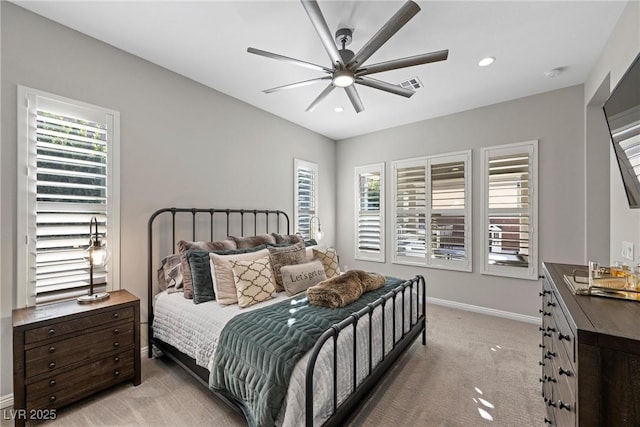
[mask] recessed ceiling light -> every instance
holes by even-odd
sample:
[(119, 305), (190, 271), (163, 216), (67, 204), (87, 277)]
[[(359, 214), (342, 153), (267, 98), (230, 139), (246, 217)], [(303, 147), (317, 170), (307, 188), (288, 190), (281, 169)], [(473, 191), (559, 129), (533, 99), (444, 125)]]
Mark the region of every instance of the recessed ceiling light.
[(479, 66), (484, 67), (490, 65), (494, 62), (496, 58), (494, 57), (485, 57), (480, 60), (478, 64)]
[(344, 108), (342, 107), (335, 107), (334, 110), (335, 112), (339, 113), (344, 111)]

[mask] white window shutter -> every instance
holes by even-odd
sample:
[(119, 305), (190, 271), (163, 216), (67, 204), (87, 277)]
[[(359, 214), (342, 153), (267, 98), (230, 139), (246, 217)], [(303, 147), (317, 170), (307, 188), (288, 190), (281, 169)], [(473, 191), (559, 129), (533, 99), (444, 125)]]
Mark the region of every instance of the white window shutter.
[(385, 209), (384, 196), (384, 163), (379, 164), (356, 167), (355, 172), (355, 197), (356, 203), (355, 210), (356, 215), (355, 228), (356, 234), (355, 249), (355, 258), (361, 260), (385, 262), (385, 224), (384, 213)]

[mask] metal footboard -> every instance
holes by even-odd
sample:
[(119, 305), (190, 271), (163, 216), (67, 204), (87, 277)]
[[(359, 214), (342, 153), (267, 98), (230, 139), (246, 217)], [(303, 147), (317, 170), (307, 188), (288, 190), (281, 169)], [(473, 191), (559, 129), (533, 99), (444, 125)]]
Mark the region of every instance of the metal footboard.
[[(339, 323), (333, 325), (323, 333), (313, 348), (307, 365), (305, 391), (305, 427), (314, 427), (314, 373), (320, 352), (327, 341), (333, 339), (333, 383), (332, 410), (330, 418), (322, 425), (327, 426), (342, 425), (343, 421), (348, 418), (399, 356), (413, 343), (420, 333), (422, 334), (422, 344), (426, 346), (425, 281), (423, 276), (418, 275), (389, 292)], [(337, 344), (339, 336), (350, 327), (353, 333), (351, 393), (344, 401), (338, 404), (338, 357)], [(358, 359), (357, 328), (359, 320), (366, 317), (369, 321), (368, 352), (368, 375), (358, 384)], [(373, 315), (377, 307), (381, 307), (381, 326), (380, 330), (382, 346), (381, 359), (374, 368), (373, 353)], [(391, 349), (387, 351), (386, 347), (387, 341), (386, 336), (388, 317), (386, 313), (386, 304), (392, 300), (392, 317), (391, 321), (392, 337)], [(396, 298), (402, 298), (401, 337), (396, 336)], [(405, 300), (409, 288), (409, 320), (405, 314)], [(405, 331), (407, 319), (409, 328)], [(416, 309), (414, 319), (414, 302)]]

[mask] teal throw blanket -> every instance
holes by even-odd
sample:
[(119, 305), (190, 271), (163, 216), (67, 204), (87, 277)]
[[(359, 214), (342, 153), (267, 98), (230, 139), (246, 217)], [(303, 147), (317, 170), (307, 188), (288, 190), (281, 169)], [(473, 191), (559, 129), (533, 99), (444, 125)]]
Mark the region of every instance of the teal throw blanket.
[(236, 316), (225, 326), (219, 339), (210, 376), (209, 384), (212, 389), (239, 402), (251, 427), (262, 427), (273, 426), (283, 403), (293, 369), (301, 357), (313, 347), (320, 335), (332, 325), (341, 321), (405, 281), (387, 277), (383, 288), (366, 293), (355, 302), (342, 308), (331, 308), (309, 304), (305, 294), (268, 306)]

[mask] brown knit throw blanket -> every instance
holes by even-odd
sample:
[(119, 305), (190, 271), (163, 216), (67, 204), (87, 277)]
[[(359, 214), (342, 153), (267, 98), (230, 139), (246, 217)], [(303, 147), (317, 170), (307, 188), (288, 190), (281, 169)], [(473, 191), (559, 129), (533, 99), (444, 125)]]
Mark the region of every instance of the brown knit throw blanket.
[(328, 279), (308, 288), (306, 292), (309, 302), (312, 304), (335, 308), (343, 307), (354, 302), (366, 292), (381, 288), (385, 283), (385, 277), (376, 273), (371, 273), (360, 270), (350, 270), (342, 274)]

